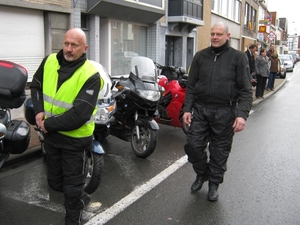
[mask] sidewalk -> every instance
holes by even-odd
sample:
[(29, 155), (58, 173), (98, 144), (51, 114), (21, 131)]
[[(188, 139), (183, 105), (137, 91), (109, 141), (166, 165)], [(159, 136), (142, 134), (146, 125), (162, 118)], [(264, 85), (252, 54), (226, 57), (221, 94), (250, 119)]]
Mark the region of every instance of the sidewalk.
[(276, 90), (272, 91), (266, 91), (265, 89), (264, 95), (264, 99), (256, 99), (255, 92), (256, 88), (254, 87), (252, 88), (253, 96), (253, 102), (252, 107), (256, 106), (269, 97), (277, 92), (280, 88), (284, 86), (287, 80), (286, 79), (278, 78), (276, 77), (274, 85), (274, 89)]

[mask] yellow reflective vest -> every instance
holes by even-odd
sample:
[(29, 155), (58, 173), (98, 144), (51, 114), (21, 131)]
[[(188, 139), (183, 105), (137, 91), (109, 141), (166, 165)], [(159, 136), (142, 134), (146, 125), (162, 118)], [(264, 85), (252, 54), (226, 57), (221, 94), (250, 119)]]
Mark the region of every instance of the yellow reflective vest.
[[(67, 111), (73, 107), (73, 103), (75, 99), (82, 87), (89, 78), (94, 75), (98, 72), (96, 68), (87, 60), (85, 62), (82, 66), (78, 68), (72, 76), (64, 82), (57, 91), (58, 76), (58, 72), (60, 66), (56, 57), (56, 53), (55, 53), (48, 56), (44, 66), (44, 74), (48, 74), (43, 77), (43, 92), (44, 106), (45, 118), (54, 116), (59, 115)], [(96, 113), (96, 106), (89, 121), (79, 128), (75, 130), (69, 131), (57, 131), (60, 133), (70, 137), (78, 138), (91, 136), (93, 133), (95, 125), (94, 120), (94, 116)]]

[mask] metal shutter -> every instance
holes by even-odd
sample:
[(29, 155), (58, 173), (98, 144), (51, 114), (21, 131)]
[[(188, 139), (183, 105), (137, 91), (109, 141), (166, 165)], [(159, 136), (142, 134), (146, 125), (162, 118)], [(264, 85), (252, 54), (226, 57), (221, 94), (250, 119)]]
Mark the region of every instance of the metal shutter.
[(32, 78), (34, 74), (41, 62), (44, 57), (45, 48), (44, 45), (44, 24), (43, 11), (11, 7), (0, 6), (0, 59), (12, 61), (21, 65), (25, 67), (28, 71), (28, 82), (31, 82)]

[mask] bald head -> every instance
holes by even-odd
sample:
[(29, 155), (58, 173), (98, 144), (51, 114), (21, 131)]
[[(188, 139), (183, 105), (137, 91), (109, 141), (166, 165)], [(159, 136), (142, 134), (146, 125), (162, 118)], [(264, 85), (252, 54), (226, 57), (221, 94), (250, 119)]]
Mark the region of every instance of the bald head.
[(83, 30), (79, 28), (73, 28), (69, 30), (68, 30), (65, 35), (66, 38), (66, 36), (73, 37), (79, 39), (86, 45), (86, 36)]
[(63, 48), (64, 56), (67, 61), (75, 61), (81, 57), (84, 52), (85, 54), (88, 47), (86, 43), (86, 36), (83, 30), (79, 28), (73, 28), (69, 30), (68, 30), (65, 35), (64, 38), (64, 43)]

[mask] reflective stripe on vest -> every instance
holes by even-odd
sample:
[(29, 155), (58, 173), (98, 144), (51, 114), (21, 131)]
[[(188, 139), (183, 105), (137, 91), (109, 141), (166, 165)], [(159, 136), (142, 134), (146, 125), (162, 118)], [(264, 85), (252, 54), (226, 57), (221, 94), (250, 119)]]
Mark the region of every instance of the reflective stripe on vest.
[[(98, 72), (96, 68), (87, 60), (85, 62), (82, 66), (78, 68), (72, 76), (64, 82), (57, 91), (58, 77), (58, 73), (57, 71), (61, 68), (56, 57), (56, 54), (51, 54), (45, 63), (44, 68), (44, 74), (48, 75), (43, 77), (43, 87), (44, 109), (46, 118), (53, 116), (59, 115), (64, 113), (73, 107), (73, 103), (75, 99), (82, 87), (89, 78)], [(96, 112), (96, 106), (91, 117), (84, 125), (79, 128), (75, 130), (69, 131), (58, 131), (58, 132), (67, 136), (76, 138), (87, 137), (92, 135), (95, 127), (94, 119)]]

